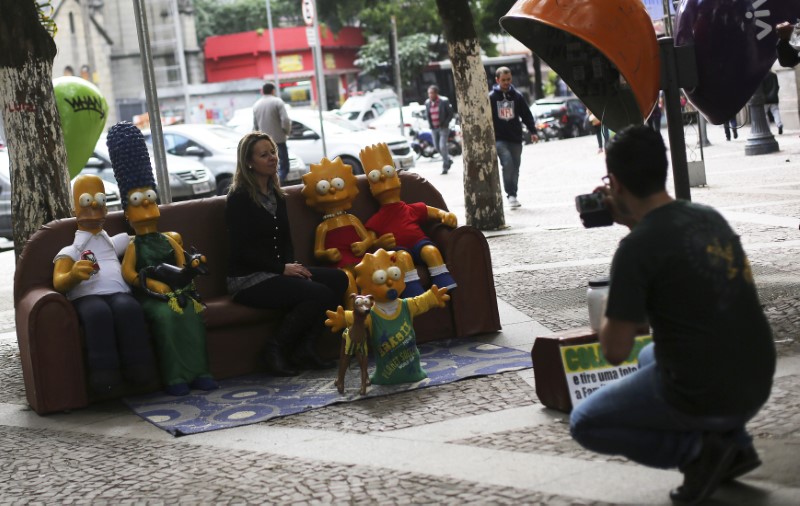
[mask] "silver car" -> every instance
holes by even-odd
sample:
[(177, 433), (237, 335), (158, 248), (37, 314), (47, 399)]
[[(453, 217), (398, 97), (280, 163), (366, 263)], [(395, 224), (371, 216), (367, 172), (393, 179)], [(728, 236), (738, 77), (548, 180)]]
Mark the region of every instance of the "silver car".
[[(172, 201), (179, 201), (212, 196), (216, 195), (216, 181), (212, 173), (202, 164), (167, 154), (167, 166), (170, 183), (170, 189)], [(101, 138), (81, 174), (94, 174), (105, 180), (116, 184), (105, 138)], [(152, 150), (150, 152), (151, 164), (155, 172)], [(157, 175), (153, 177), (157, 180)]]
[[(235, 172), (237, 160), (237, 148), (242, 135), (227, 126), (208, 124), (181, 124), (166, 126), (162, 129), (164, 138), (165, 148), (169, 154), (181, 157), (196, 159), (211, 171), (217, 179), (217, 194), (221, 195), (226, 194)], [(307, 172), (305, 163), (290, 151), (289, 155), (290, 169), (287, 178), (286, 184), (295, 184), (300, 182), (303, 174)], [(148, 143), (152, 143), (150, 132), (145, 130), (144, 135)]]
[[(6, 149), (0, 147), (0, 238), (4, 238), (13, 241), (12, 224), (11, 199), (10, 168), (10, 162), (8, 153)], [(116, 211), (122, 209), (119, 189), (113, 181), (104, 180), (104, 190), (106, 194), (106, 205), (109, 211)]]

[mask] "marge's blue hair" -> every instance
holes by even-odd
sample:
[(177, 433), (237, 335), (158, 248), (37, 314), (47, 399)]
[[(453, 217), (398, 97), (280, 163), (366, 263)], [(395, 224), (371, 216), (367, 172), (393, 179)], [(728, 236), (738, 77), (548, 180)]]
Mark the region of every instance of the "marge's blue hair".
[(108, 148), (115, 178), (120, 189), (123, 208), (127, 209), (128, 195), (131, 189), (143, 187), (156, 188), (154, 177), (146, 142), (139, 128), (129, 122), (124, 121), (116, 124), (108, 131), (106, 144)]

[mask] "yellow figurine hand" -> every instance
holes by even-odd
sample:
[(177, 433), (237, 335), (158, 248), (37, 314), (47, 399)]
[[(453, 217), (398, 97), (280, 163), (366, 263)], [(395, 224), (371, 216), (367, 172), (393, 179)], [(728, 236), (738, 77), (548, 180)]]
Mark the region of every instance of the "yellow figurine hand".
[(369, 247), (373, 242), (368, 240), (366, 241), (361, 241), (355, 242), (351, 244), (351, 249), (354, 255), (358, 257), (362, 257), (366, 252)]
[(325, 325), (331, 328), (331, 332), (337, 332), (343, 329), (347, 326), (345, 312), (344, 308), (340, 305), (335, 312), (330, 310), (326, 311), (327, 318), (325, 322)]
[(430, 290), (436, 298), (438, 308), (439, 307), (444, 307), (446, 302), (450, 300), (450, 296), (447, 294), (448, 288), (439, 288), (435, 285), (432, 285)]
[(94, 266), (92, 261), (86, 260), (77, 260), (73, 265), (70, 271), (70, 277), (79, 282), (88, 280), (94, 272)]
[(338, 249), (334, 248), (329, 248), (325, 250), (325, 255), (328, 261), (332, 263), (334, 263), (338, 262), (341, 258), (341, 253)]
[(447, 226), (454, 228), (457, 226), (457, 219), (455, 214), (451, 212), (442, 212), (441, 217), (441, 222)]
[(387, 233), (377, 238), (373, 244), (374, 248), (378, 249), (393, 250), (396, 246), (396, 241), (393, 233)]
[(170, 286), (162, 282), (152, 279), (148, 278), (146, 281), (147, 287), (152, 291), (161, 294), (166, 294), (172, 292)]

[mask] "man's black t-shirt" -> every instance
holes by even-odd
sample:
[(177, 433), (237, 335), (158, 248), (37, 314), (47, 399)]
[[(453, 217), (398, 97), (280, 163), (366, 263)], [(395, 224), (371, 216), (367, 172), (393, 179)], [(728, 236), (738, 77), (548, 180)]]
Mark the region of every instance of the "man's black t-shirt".
[(664, 382), (666, 399), (674, 406), (689, 413), (715, 415), (742, 413), (760, 407), (768, 398), (775, 366), (775, 350), (770, 328), (759, 302), (749, 263), (737, 236), (720, 214), (709, 207), (677, 200), (649, 212), (621, 242), (612, 262), (610, 289), (606, 317), (635, 322), (649, 321), (652, 328), (657, 364)]

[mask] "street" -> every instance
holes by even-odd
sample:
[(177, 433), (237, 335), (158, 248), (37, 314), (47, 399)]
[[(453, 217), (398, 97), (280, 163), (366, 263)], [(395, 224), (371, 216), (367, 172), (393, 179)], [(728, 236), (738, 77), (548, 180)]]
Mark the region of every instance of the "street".
[[(532, 370), (505, 373), (392, 396), (332, 406), (256, 425), (175, 438), (133, 415), (120, 401), (105, 403), (71, 413), (39, 416), (26, 407), (14, 331), (12, 292), (14, 257), (11, 250), (0, 253), (0, 503), (268, 503), (291, 504), (335, 503), (382, 504), (671, 504), (667, 493), (683, 479), (676, 470), (649, 469), (620, 458), (593, 454), (580, 448), (568, 435), (567, 415), (543, 408), (535, 395)], [(775, 334), (779, 359), (771, 400), (749, 426), (764, 464), (737, 482), (720, 487), (708, 504), (762, 505), (800, 504), (800, 296), (800, 169), (800, 131), (787, 130), (778, 138), (781, 152), (753, 157), (743, 155), (750, 127), (743, 127), (737, 140), (726, 143), (721, 127), (709, 125), (710, 147), (705, 148), (707, 187), (692, 188), (692, 200), (719, 208), (743, 238), (763, 304)], [(523, 149), (518, 209), (504, 208), (507, 229), (486, 233), (491, 251), (503, 331), (484, 340), (529, 352), (535, 337), (588, 324), (586, 290), (588, 279), (607, 275), (614, 249), (627, 230), (620, 226), (584, 230), (575, 211), (574, 195), (592, 192), (605, 174), (603, 154), (598, 154), (595, 136), (528, 145)], [(448, 175), (441, 175), (441, 159), (419, 159), (414, 169), (438, 187), (450, 209), (465, 224), (462, 156), (458, 156)]]

